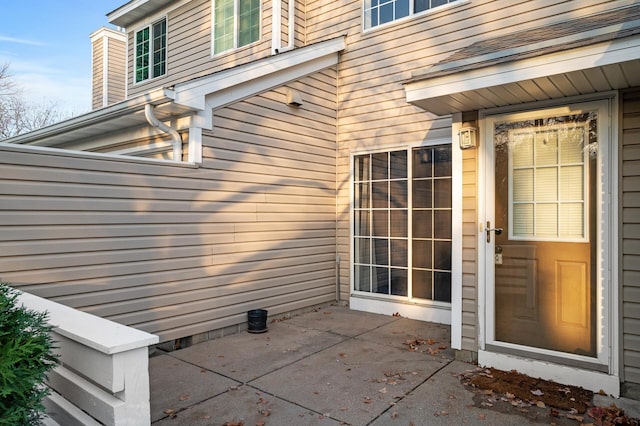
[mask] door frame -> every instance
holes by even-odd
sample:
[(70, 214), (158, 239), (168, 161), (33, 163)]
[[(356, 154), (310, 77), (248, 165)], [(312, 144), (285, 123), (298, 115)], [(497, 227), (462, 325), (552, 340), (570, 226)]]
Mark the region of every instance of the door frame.
[[(515, 369), (524, 373), (568, 383), (573, 383), (596, 391), (603, 389), (609, 393), (618, 395), (620, 386), (619, 374), (620, 356), (619, 346), (618, 289), (616, 285), (618, 281), (618, 179), (619, 172), (618, 157), (618, 92), (607, 92), (594, 96), (585, 96), (533, 103), (517, 107), (505, 107), (479, 111), (480, 141), (478, 172), (478, 187), (487, 189), (478, 193), (478, 358), (480, 365), (495, 366), (502, 369)], [(598, 181), (598, 193), (603, 194), (597, 202), (598, 244), (597, 297), (597, 358), (593, 358), (536, 348), (532, 348), (496, 341), (494, 334), (494, 256), (491, 250), (496, 242), (487, 245), (485, 227), (488, 219), (495, 227), (494, 214), (494, 186), (493, 175), (489, 175), (493, 168), (493, 123), (499, 119), (519, 120), (542, 114), (561, 115), (594, 108), (598, 109), (598, 115), (609, 121), (605, 123), (599, 120), (598, 131), (599, 153), (596, 172), (602, 177)]]

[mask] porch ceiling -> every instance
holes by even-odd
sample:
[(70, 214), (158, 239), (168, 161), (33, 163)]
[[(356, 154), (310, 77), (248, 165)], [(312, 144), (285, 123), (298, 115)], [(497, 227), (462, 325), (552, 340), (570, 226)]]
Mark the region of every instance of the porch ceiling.
[(640, 7), (617, 10), (581, 19), (474, 43), (462, 49), (440, 63), (415, 76), (405, 83), (406, 101), (434, 114), (441, 115), (574, 96), (627, 88), (640, 85)]

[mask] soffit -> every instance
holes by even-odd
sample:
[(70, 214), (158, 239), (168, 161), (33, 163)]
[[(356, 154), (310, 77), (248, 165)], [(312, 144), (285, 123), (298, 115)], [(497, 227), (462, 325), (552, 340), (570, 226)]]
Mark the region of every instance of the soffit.
[(626, 88), (640, 85), (640, 17), (640, 7), (627, 7), (595, 15), (473, 43), (405, 82), (405, 90), (407, 101), (437, 115), (446, 115), (456, 112), (482, 109)]
[(108, 21), (112, 24), (125, 28), (133, 23), (152, 15), (159, 10), (172, 3), (175, 0), (132, 0), (122, 6), (107, 14)]

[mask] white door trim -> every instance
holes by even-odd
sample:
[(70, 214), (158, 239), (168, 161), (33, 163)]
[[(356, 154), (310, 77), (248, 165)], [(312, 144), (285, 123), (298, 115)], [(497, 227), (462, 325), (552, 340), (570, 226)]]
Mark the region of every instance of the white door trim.
[(538, 349), (536, 353), (550, 355), (559, 360), (590, 361), (605, 365), (608, 370), (608, 374), (554, 362), (541, 361), (500, 352), (500, 348), (511, 349), (523, 349), (523, 347), (494, 341), (493, 263), (488, 260), (489, 253), (484, 228), (488, 220), (493, 221), (493, 192), (480, 190), (478, 196), (478, 278), (479, 348), (478, 357), (480, 364), (506, 369), (515, 369), (521, 372), (566, 383), (578, 384), (596, 391), (601, 389), (618, 396), (620, 387), (619, 370), (619, 319), (615, 308), (618, 304), (618, 247), (617, 243), (618, 229), (618, 103), (617, 92), (608, 92), (596, 96), (541, 102), (518, 108), (504, 108), (480, 111), (481, 145), (479, 162), (478, 187), (482, 189), (494, 188), (493, 176), (488, 173), (492, 170), (493, 152), (493, 121), (506, 116), (514, 120), (525, 119), (531, 115), (548, 114), (567, 114), (580, 109), (598, 109), (599, 117), (605, 117), (608, 122), (600, 121), (598, 128), (598, 136), (600, 153), (597, 166), (602, 178), (597, 193), (604, 194), (598, 201), (599, 244), (598, 277), (599, 283), (597, 297), (599, 304), (597, 309), (598, 315), (598, 359)]

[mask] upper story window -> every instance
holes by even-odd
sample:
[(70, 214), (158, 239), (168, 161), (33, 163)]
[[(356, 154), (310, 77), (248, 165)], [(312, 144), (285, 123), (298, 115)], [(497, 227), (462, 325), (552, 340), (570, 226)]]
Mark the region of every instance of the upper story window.
[(364, 25), (366, 30), (407, 16), (415, 14), (460, 0), (364, 0)]
[(241, 47), (257, 41), (260, 35), (260, 0), (213, 0), (213, 54), (217, 54), (229, 50)]
[(167, 31), (166, 18), (164, 18), (140, 30), (135, 33), (135, 83), (139, 82), (166, 74), (166, 35)]

